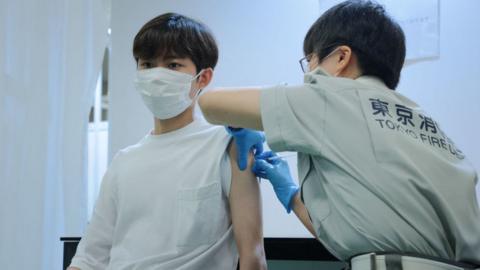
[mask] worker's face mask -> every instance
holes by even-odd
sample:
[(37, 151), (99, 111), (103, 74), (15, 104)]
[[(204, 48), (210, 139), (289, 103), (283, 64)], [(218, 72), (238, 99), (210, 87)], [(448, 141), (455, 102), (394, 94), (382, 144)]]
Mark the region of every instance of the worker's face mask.
[(336, 48), (338, 49), (335, 49), (326, 56), (322, 58), (319, 62), (313, 69), (308, 72), (307, 71), (304, 75), (304, 82), (307, 83), (311, 83), (315, 81), (314, 75), (317, 75), (332, 76), (336, 77), (338, 75), (331, 74), (328, 70), (328, 68), (324, 66), (325, 60), (327, 59), (338, 51), (340, 49)]
[(150, 69), (138, 70), (136, 78), (134, 82), (137, 90), (140, 94), (145, 104), (155, 117), (162, 120), (172, 118), (185, 111), (193, 102), (200, 93), (201, 89), (197, 90), (193, 98), (190, 95), (192, 87), (192, 83), (204, 70), (200, 71), (196, 76), (160, 67)]
[(336, 48), (327, 55), (320, 60), (318, 66), (322, 68), (324, 71), (325, 72), (331, 76), (337, 77), (337, 74), (332, 74), (332, 72), (327, 71), (332, 68), (331, 63), (330, 64), (326, 62), (330, 57), (340, 50), (340, 48)]

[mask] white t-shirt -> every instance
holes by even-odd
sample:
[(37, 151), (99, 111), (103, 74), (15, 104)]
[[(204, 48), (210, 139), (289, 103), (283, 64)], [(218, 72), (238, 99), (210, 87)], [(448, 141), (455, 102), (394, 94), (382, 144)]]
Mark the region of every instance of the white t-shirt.
[(477, 174), (463, 154), (443, 132), (435, 121), (415, 103), (398, 93), (387, 88), (378, 78), (365, 76), (355, 80), (330, 77), (318, 70), (305, 76), (305, 85), (265, 89), (261, 96), (261, 111), (268, 144), (274, 151), (298, 151), (299, 178), (302, 184), (302, 195), (319, 239), (333, 254), (342, 259), (362, 253), (381, 251), (414, 253), (473, 263), (480, 264), (480, 213), (476, 198), (475, 189)]
[(223, 127), (212, 126), (201, 120), (196, 120), (186, 127), (161, 135), (148, 135), (137, 144), (120, 151), (113, 160), (104, 177), (100, 193), (91, 221), (72, 261), (71, 265), (83, 270), (94, 269), (110, 269), (114, 270), (131, 269), (236, 269), (238, 255), (234, 239), (228, 202), (231, 176), (230, 162), (226, 150), (230, 138)]

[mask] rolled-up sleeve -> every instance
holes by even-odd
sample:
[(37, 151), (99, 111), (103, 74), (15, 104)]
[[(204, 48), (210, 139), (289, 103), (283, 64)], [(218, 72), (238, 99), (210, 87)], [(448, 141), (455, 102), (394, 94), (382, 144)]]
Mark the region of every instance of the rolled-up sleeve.
[(280, 86), (262, 89), (260, 100), (262, 122), (266, 136), (267, 142), (271, 149), (278, 152), (285, 151), (292, 151), (301, 152), (309, 154), (320, 154), (321, 150), (321, 139), (323, 134), (325, 109), (325, 98), (323, 92), (317, 89), (313, 89), (311, 85), (305, 84), (298, 86)]

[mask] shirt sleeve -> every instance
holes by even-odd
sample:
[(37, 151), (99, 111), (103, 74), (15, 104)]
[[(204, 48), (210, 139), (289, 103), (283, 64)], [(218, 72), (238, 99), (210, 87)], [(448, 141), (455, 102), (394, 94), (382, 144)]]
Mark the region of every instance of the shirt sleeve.
[(70, 266), (79, 268), (82, 270), (88, 270), (105, 269), (109, 263), (115, 220), (116, 222), (116, 203), (117, 199), (115, 181), (115, 171), (111, 166), (107, 171), (103, 178), (98, 198), (95, 205), (91, 220), (87, 227), (86, 233), (82, 238), (79, 244), (75, 255), (71, 262)]
[(317, 155), (321, 153), (322, 146), (321, 141), (324, 131), (324, 117), (326, 109), (326, 104), (324, 92), (314, 88), (310, 85), (304, 84), (299, 86), (280, 86), (262, 89), (260, 100), (262, 122), (266, 136), (267, 142), (271, 149), (277, 152), (288, 151), (302, 152), (308, 154)]
[(226, 150), (221, 160), (221, 166), (220, 164), (221, 172), (221, 181), (222, 191), (225, 197), (228, 199), (230, 195), (231, 182), (232, 172), (230, 160), (230, 158), (227, 150)]

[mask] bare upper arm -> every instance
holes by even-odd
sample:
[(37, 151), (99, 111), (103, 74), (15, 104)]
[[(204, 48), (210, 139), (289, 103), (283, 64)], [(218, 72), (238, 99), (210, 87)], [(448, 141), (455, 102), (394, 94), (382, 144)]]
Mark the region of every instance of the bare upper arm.
[(264, 262), (263, 234), (262, 213), (261, 197), (259, 183), (255, 176), (251, 171), (251, 167), (253, 162), (253, 155), (250, 156), (247, 169), (243, 171), (239, 170), (236, 161), (236, 148), (234, 143), (231, 143), (228, 150), (230, 158), (232, 175), (230, 193), (229, 199), (234, 233), (240, 256), (240, 261), (242, 265), (242, 259), (255, 257)]

